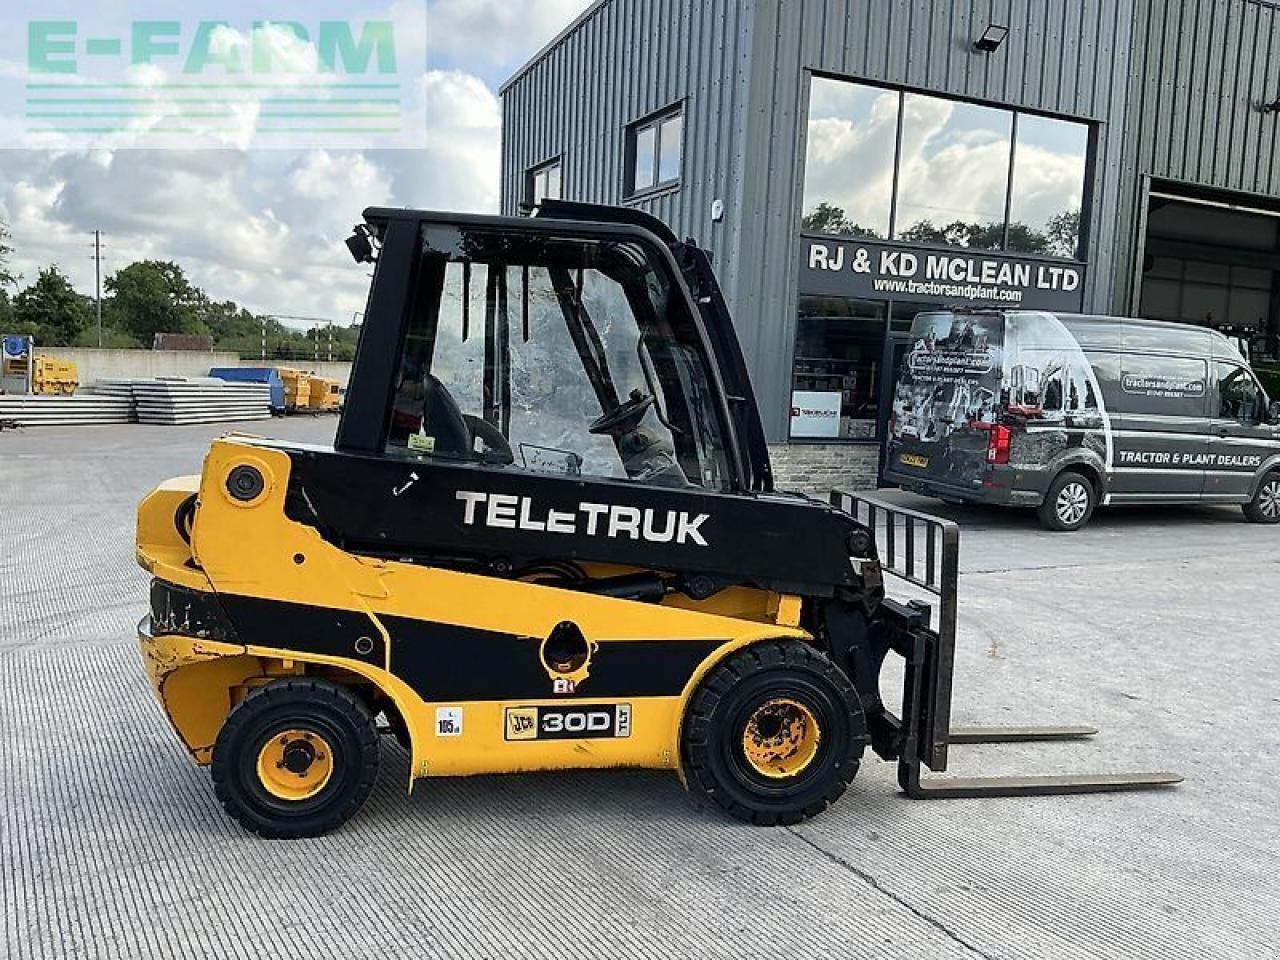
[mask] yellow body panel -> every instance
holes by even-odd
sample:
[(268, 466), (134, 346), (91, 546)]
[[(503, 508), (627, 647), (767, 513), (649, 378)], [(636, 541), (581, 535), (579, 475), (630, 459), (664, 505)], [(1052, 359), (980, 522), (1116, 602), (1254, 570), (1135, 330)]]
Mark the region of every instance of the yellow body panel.
[[(726, 590), (701, 605), (678, 595), (661, 604), (635, 602), (531, 583), (351, 555), (326, 542), (314, 528), (287, 519), (284, 504), (291, 461), (285, 453), (226, 439), (215, 442), (206, 460), (190, 554), (199, 570), (187, 565), (187, 546), (172, 523), (173, 511), (192, 488), (192, 477), (169, 482), (142, 502), (138, 526), (140, 563), (162, 579), (197, 589), (366, 614), (385, 642), (388, 658), (414, 655), (393, 643), (380, 617), (391, 616), (532, 638), (546, 637), (560, 622), (571, 618), (594, 649), (605, 652), (609, 644), (677, 640), (714, 640), (720, 644), (699, 664), (678, 696), (592, 698), (588, 667), (574, 699), (553, 696), (550, 672), (546, 699), (427, 702), (394, 673), (391, 661), (376, 667), (357, 659), (291, 650), (283, 637), (280, 644), (236, 646), (164, 636), (142, 639), (152, 678), (176, 728), (198, 760), (207, 761), (214, 715), (227, 713), (238, 696), (234, 690), (293, 669), (338, 670), (374, 685), (395, 705), (408, 729), (412, 745), (411, 777), (590, 767), (633, 766), (664, 769), (678, 767), (680, 727), (686, 704), (705, 672), (733, 651), (768, 638), (811, 639), (799, 627), (800, 599), (740, 588)], [(596, 739), (510, 740), (505, 737), (507, 708), (624, 704), (630, 705), (630, 735)], [(240, 464), (253, 464), (268, 481), (262, 495), (246, 505), (226, 493), (225, 476)], [(239, 662), (218, 676), (183, 657), (211, 655)], [(461, 732), (438, 736), (437, 709), (460, 710)], [(203, 669), (205, 680), (178, 681), (177, 676)], [(173, 665), (157, 674), (156, 662)]]
[(288, 410), (307, 410), (311, 404), (311, 375), (303, 371), (292, 368), (281, 367), (277, 369), (283, 383), (285, 398), (285, 405)]
[(72, 395), (79, 386), (77, 365), (73, 362), (45, 356), (36, 356), (32, 388), (36, 395)]
[(326, 412), (337, 411), (339, 404), (339, 382), (328, 378), (313, 376), (309, 382), (308, 408), (312, 410)]

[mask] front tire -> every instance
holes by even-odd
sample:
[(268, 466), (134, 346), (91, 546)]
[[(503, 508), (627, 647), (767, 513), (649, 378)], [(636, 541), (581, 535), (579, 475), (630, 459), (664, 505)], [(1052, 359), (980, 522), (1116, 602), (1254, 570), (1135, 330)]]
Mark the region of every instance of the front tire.
[(1046, 529), (1059, 532), (1075, 532), (1087, 525), (1097, 505), (1097, 492), (1090, 480), (1081, 474), (1071, 471), (1066, 471), (1058, 476), (1050, 487), (1043, 503), (1037, 512), (1041, 525)]
[(215, 741), (211, 771), (216, 794), (229, 815), (260, 836), (271, 840), (319, 836), (343, 824), (360, 808), (374, 787), (378, 764), (378, 744), (375, 723), (366, 705), (351, 692), (332, 682), (299, 678), (275, 681), (252, 691), (231, 713)]
[(858, 697), (848, 678), (823, 654), (802, 642), (774, 641), (755, 645), (729, 657), (710, 671), (689, 702), (682, 737), (683, 766), (688, 787), (736, 818), (759, 825), (792, 824), (816, 815), (841, 796), (857, 772), (866, 739), (865, 721)]
[(1265, 524), (1280, 524), (1280, 471), (1273, 471), (1264, 477), (1252, 501), (1243, 506), (1244, 515), (1250, 522)]

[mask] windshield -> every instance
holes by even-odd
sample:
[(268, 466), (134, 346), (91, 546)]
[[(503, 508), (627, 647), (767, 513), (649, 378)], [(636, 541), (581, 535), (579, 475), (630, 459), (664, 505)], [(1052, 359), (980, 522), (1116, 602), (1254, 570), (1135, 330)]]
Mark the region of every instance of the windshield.
[(662, 485), (722, 489), (728, 484), (723, 446), (706, 367), (682, 305), (640, 244), (430, 227), (424, 235), (418, 294), (406, 339), (390, 419), (388, 450), (393, 455), (447, 457), (542, 473), (613, 478)]

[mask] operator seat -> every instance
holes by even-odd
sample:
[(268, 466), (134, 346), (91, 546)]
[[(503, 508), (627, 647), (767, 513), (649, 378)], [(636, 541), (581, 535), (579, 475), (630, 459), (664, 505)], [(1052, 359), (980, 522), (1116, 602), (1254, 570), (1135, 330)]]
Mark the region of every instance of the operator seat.
[(434, 438), (434, 454), (468, 459), (471, 453), (471, 432), (460, 408), (445, 386), (434, 375), (427, 373), (424, 382), (423, 417), (423, 430), (429, 436)]

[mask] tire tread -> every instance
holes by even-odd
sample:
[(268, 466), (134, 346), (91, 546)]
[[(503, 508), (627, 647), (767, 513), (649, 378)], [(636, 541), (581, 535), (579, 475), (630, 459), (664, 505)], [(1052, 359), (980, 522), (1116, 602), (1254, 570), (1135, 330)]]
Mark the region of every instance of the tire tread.
[[(247, 829), (265, 839), (284, 839), (315, 836), (332, 831), (352, 817), (363, 804), (375, 785), (379, 762), (378, 740), (375, 722), (367, 706), (356, 694), (336, 683), (313, 678), (291, 678), (271, 682), (252, 691), (234, 708), (221, 729), (214, 746), (211, 773), (215, 794), (227, 813)], [(359, 773), (356, 787), (340, 803), (297, 826), (281, 827), (265, 823), (246, 805), (233, 784), (232, 766), (236, 758), (227, 755), (228, 746), (268, 707), (297, 700), (324, 704), (350, 725), (359, 740)]]
[(686, 779), (691, 790), (735, 818), (760, 826), (792, 825), (817, 815), (841, 797), (854, 778), (860, 765), (861, 739), (851, 759), (837, 761), (833, 767), (834, 775), (820, 796), (802, 807), (781, 810), (753, 808), (741, 802), (716, 781), (709, 762), (714, 730), (713, 713), (738, 680), (775, 669), (796, 668), (814, 672), (834, 688), (843, 702), (858, 705), (857, 693), (850, 680), (831, 660), (807, 643), (791, 640), (774, 640), (761, 642), (732, 655), (712, 670), (692, 698), (686, 715), (682, 751)]

